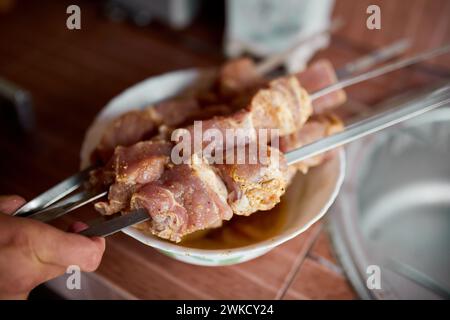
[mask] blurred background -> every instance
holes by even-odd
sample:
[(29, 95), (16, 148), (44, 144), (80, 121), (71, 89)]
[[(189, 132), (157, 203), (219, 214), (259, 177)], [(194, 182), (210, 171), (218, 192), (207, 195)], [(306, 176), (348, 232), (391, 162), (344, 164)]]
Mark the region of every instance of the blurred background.
[[(0, 194), (18, 194), (30, 199), (78, 169), (80, 147), (86, 130), (96, 115), (109, 100), (128, 87), (151, 76), (184, 68), (217, 66), (229, 58), (246, 55), (261, 59), (287, 49), (298, 39), (323, 28), (336, 18), (341, 18), (345, 24), (332, 35), (321, 37), (307, 46), (294, 51), (284, 65), (285, 70), (294, 71), (319, 58), (328, 58), (337, 69), (374, 50), (406, 38), (410, 44), (402, 56), (450, 43), (450, 1), (446, 0), (357, 0), (285, 0), (210, 1), (202, 0), (110, 0), (62, 1), (0, 0), (0, 151)], [(207, 286), (198, 278), (193, 286), (197, 267), (180, 264), (133, 242), (122, 235), (111, 237), (105, 259), (99, 271), (88, 279), (97, 293), (90, 297), (193, 298), (354, 298), (358, 297), (336, 257), (323, 223), (318, 223), (299, 239), (294, 239), (274, 254), (284, 257), (288, 269), (274, 267), (272, 274), (266, 275), (272, 260), (281, 261), (269, 255), (239, 266), (218, 268), (208, 272), (211, 278), (224, 285), (217, 292), (202, 294)], [(351, 116), (371, 108), (387, 98), (437, 82), (450, 80), (450, 57), (446, 55), (348, 89), (349, 103), (341, 114)], [(81, 30), (70, 30), (66, 27), (67, 7), (74, 4), (81, 8)], [(381, 8), (381, 30), (369, 30), (366, 26), (368, 6), (374, 4)], [(123, 280), (122, 273), (131, 271), (121, 261), (127, 251), (125, 259), (135, 268), (136, 279)], [(241, 284), (241, 291), (226, 289), (230, 281)], [(91, 212), (81, 212), (88, 217)]]

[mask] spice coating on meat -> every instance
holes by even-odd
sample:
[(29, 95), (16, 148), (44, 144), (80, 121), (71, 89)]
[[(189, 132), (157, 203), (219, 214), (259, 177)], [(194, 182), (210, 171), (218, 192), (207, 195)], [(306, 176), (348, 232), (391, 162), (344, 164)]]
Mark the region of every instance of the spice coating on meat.
[[(146, 119), (153, 123), (160, 134), (151, 141), (142, 142), (127, 148), (117, 147), (114, 156), (104, 170), (105, 183), (111, 183), (107, 202), (98, 202), (95, 208), (103, 214), (112, 214), (121, 211), (123, 215), (136, 208), (146, 208), (152, 219), (137, 226), (140, 230), (146, 230), (159, 237), (178, 242), (186, 235), (195, 231), (222, 226), (223, 221), (230, 219), (233, 214), (248, 215), (260, 210), (269, 210), (279, 202), (293, 174), (298, 170), (305, 173), (309, 167), (317, 165), (324, 160), (325, 156), (317, 156), (288, 168), (282, 152), (275, 148), (267, 147), (267, 163), (212, 164), (194, 161), (190, 164), (173, 165), (169, 158), (173, 144), (164, 141), (179, 123), (205, 118), (220, 113), (225, 115), (203, 121), (203, 131), (213, 128), (218, 129), (226, 137), (226, 129), (243, 129), (253, 133), (240, 147), (251, 141), (258, 141), (258, 129), (278, 129), (281, 137), (280, 146), (283, 153), (340, 130), (342, 126), (338, 120), (326, 116), (309, 119), (312, 113), (318, 113), (317, 100), (325, 109), (342, 102), (342, 95), (329, 94), (330, 99), (315, 100), (313, 105), (306, 91), (316, 87), (316, 81), (321, 81), (319, 87), (328, 85), (336, 81), (331, 65), (326, 63), (318, 63), (312, 71), (308, 69), (304, 73), (280, 78), (269, 82), (259, 90), (252, 91), (251, 80), (241, 88), (250, 88), (251, 96), (243, 98), (247, 106), (235, 112), (235, 107), (228, 108), (226, 103), (233, 100), (228, 97), (223, 104), (220, 100), (210, 100), (216, 103), (204, 109), (198, 105), (195, 99), (188, 100), (188, 107), (183, 108), (183, 103), (168, 102), (164, 108), (162, 104), (151, 108)], [(224, 79), (220, 80), (228, 89), (221, 88), (221, 95), (238, 95), (240, 87)], [(311, 73), (327, 73), (326, 77), (320, 77)], [(220, 147), (226, 149), (230, 147), (223, 141)], [(250, 79), (243, 75), (242, 84)], [(220, 76), (227, 76), (225, 67)], [(193, 133), (193, 126), (188, 126), (187, 130)], [(305, 81), (305, 90), (300, 84)], [(210, 145), (208, 140), (202, 147)], [(191, 158), (198, 158), (195, 153)], [(131, 126), (132, 120), (126, 123)]]
[(308, 94), (301, 86), (296, 77), (292, 76), (288, 76), (272, 81), (267, 89), (263, 89), (259, 90), (252, 100), (248, 108), (252, 118), (254, 125), (256, 129), (278, 129), (280, 136), (292, 133), (300, 129), (312, 113), (312, 108), (311, 101)]
[[(284, 136), (280, 138), (280, 150), (283, 152), (288, 152), (292, 150), (311, 143), (320, 139), (342, 131), (344, 128), (342, 121), (337, 116), (330, 114), (326, 115), (321, 115), (310, 118), (306, 124), (299, 130), (293, 134)], [(299, 162), (293, 165), (296, 169), (306, 174), (309, 168), (321, 164), (327, 157), (328, 153), (323, 153)]]
[(169, 240), (179, 242), (184, 235), (203, 229), (220, 226), (223, 220), (228, 220), (232, 217), (233, 212), (227, 203), (227, 191), (223, 183), (207, 164), (195, 165), (182, 164), (170, 166), (164, 173), (160, 180), (145, 185), (132, 195), (131, 202), (131, 209), (146, 208), (152, 219), (147, 224), (151, 233)]
[(120, 146), (115, 149), (115, 153), (113, 158), (116, 178), (116, 182), (121, 183), (145, 184), (159, 178), (164, 169), (165, 164), (168, 162), (170, 153), (172, 148), (172, 144), (164, 141), (154, 141), (150, 140), (148, 141), (140, 142), (130, 147), (124, 147)]
[(267, 155), (269, 160), (267, 164), (215, 165), (209, 165), (203, 161), (197, 164), (192, 164), (170, 165), (159, 180), (149, 183), (135, 191), (131, 197), (130, 209), (146, 208), (152, 219), (143, 226), (146, 230), (159, 237), (178, 242), (186, 235), (199, 230), (221, 226), (224, 220), (229, 220), (233, 214), (244, 215), (249, 215), (259, 210), (269, 210), (277, 204), (285, 190), (287, 182), (287, 167), (284, 157), (278, 150), (268, 147)]
[[(287, 172), (288, 168), (284, 157), (277, 148), (267, 147), (265, 154), (263, 154), (260, 148), (253, 162), (248, 159), (245, 164), (219, 164), (215, 165), (220, 175), (227, 186), (228, 190), (228, 202), (236, 215), (249, 215), (257, 211), (263, 210), (268, 210), (274, 207), (280, 200), (281, 195), (284, 194), (288, 180)], [(248, 148), (244, 148), (247, 155), (249, 155)]]
[[(247, 107), (232, 114), (227, 116), (215, 117), (209, 120), (202, 121), (201, 126), (201, 132), (202, 136), (208, 129), (217, 129), (221, 134), (221, 139), (216, 139), (212, 141), (201, 141), (203, 148), (210, 147), (216, 150), (232, 148), (236, 146), (243, 146), (251, 142), (256, 143), (259, 141), (260, 134), (264, 135), (266, 140), (268, 134), (271, 136), (270, 130), (277, 129), (277, 134), (281, 136), (293, 133), (302, 127), (312, 113), (312, 108), (311, 101), (308, 94), (301, 86), (296, 77), (288, 76), (271, 82), (267, 88), (259, 90), (255, 95)], [(174, 133), (172, 137), (173, 141), (179, 142), (185, 134), (185, 129)], [(190, 126), (186, 129), (191, 137), (195, 137), (196, 133), (196, 126)], [(233, 132), (236, 139), (232, 140), (228, 138), (230, 132)], [(195, 139), (191, 139), (192, 149), (195, 150)], [(266, 131), (260, 131), (260, 129), (266, 129)]]
[[(335, 71), (331, 63), (327, 60), (321, 59), (311, 64), (305, 72), (296, 73), (296, 76), (299, 81), (310, 94), (335, 83), (338, 81)], [(344, 103), (347, 97), (345, 91), (341, 89), (342, 90), (337, 90), (327, 94), (313, 101), (314, 114), (322, 114)]]
[[(115, 153), (108, 165), (104, 170), (103, 175), (107, 177), (114, 176), (113, 182), (109, 188), (108, 197), (108, 202), (97, 202), (94, 207), (104, 215), (108, 215), (113, 214), (126, 208), (128, 204), (132, 192), (140, 186), (158, 179), (162, 174), (164, 170), (164, 166), (169, 162), (169, 158), (172, 147), (171, 143), (163, 141), (144, 141), (129, 147), (122, 147), (120, 146), (115, 149)], [(95, 181), (97, 184), (102, 182)]]
[(135, 143), (143, 138), (147, 134), (154, 131), (157, 128), (153, 119), (153, 110), (149, 109), (143, 110), (145, 111), (137, 110), (128, 112), (115, 119), (107, 126), (97, 147), (92, 156), (93, 162), (102, 161), (100, 162), (105, 163), (112, 157), (115, 146), (127, 146)]
[[(219, 94), (213, 91), (215, 87), (211, 85), (202, 85), (187, 97), (168, 100), (146, 108), (142, 110), (132, 111), (124, 114), (112, 121), (105, 131), (100, 142), (92, 156), (92, 162), (106, 163), (113, 154), (114, 147), (121, 145), (128, 146), (157, 134), (161, 125), (172, 127), (184, 126), (196, 120), (204, 119), (219, 115), (228, 115), (230, 111), (240, 109), (245, 106), (251, 106), (252, 99), (258, 107), (265, 105), (264, 101), (274, 100), (272, 96), (283, 95), (274, 89), (279, 84), (286, 81), (286, 79), (279, 79), (268, 83), (272, 87), (272, 91), (262, 91), (260, 95), (256, 95), (258, 89), (267, 86), (267, 81), (257, 74), (254, 63), (249, 59), (244, 58), (229, 61), (215, 74), (217, 86), (219, 87)], [(303, 87), (310, 93), (337, 82), (337, 77), (330, 62), (326, 60), (320, 60), (315, 62), (307, 69), (292, 76), (297, 78)], [(345, 102), (346, 96), (344, 90), (338, 90), (313, 101), (313, 114), (320, 114)], [(266, 128), (270, 118), (280, 118), (278, 122), (287, 118), (291, 126), (296, 119), (289, 119), (293, 115), (307, 115), (307, 113), (295, 113), (281, 112), (278, 116), (266, 108), (259, 108), (253, 111), (257, 119), (265, 119), (257, 113), (266, 114), (270, 116), (264, 125)], [(200, 106), (203, 95), (213, 95), (212, 99), (207, 106)], [(290, 86), (279, 86), (281, 91)], [(246, 118), (242, 114), (235, 117)], [(305, 119), (298, 119), (300, 124)], [(290, 102), (289, 106), (296, 105)]]
[(220, 94), (225, 97), (233, 96), (244, 91), (255, 87), (264, 83), (264, 79), (257, 72), (255, 64), (253, 60), (248, 58), (238, 58), (227, 62), (220, 70), (218, 81)]

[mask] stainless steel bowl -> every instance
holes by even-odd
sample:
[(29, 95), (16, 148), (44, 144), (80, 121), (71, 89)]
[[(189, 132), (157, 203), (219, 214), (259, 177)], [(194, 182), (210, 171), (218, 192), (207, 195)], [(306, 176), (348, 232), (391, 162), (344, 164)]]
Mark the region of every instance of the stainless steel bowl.
[[(330, 214), (330, 227), (332, 239), (338, 255), (353, 285), (363, 299), (450, 299), (450, 107), (445, 107), (426, 114), (420, 117), (352, 144), (347, 149), (348, 164), (346, 178), (340, 194)], [(374, 278), (379, 275), (381, 287), (377, 288)]]

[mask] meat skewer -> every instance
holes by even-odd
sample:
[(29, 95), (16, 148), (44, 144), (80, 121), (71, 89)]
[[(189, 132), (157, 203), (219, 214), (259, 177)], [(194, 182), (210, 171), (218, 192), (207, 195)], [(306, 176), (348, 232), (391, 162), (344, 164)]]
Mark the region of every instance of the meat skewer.
[[(213, 115), (227, 115), (237, 107), (231, 109), (224, 106), (222, 102), (212, 101), (216, 103), (205, 108), (201, 106), (197, 98), (190, 96), (188, 98), (171, 100), (140, 110), (128, 112), (115, 119), (106, 129), (99, 144), (91, 157), (93, 163), (97, 162), (106, 163), (112, 155), (114, 148), (118, 145), (127, 146), (155, 135), (162, 124), (165, 125), (178, 127), (184, 123), (188, 123), (189, 119), (198, 120), (208, 119)], [(224, 91), (221, 95), (225, 95), (229, 101), (231, 96), (236, 96), (243, 92), (249, 92), (245, 96), (253, 96), (256, 88), (260, 88), (267, 81), (254, 74), (254, 63), (249, 59), (240, 59), (226, 64), (221, 71), (217, 85), (223, 85), (226, 89), (220, 86), (218, 90)], [(331, 63), (326, 60), (319, 60), (303, 71), (295, 75), (309, 93), (337, 82), (337, 78)], [(314, 111), (319, 112), (331, 109), (341, 104), (347, 99), (344, 90), (338, 90), (313, 102)], [(231, 101), (231, 103), (242, 105), (247, 103), (251, 99), (247, 98), (242, 101)]]
[(375, 65), (389, 60), (406, 52), (410, 48), (412, 43), (410, 39), (406, 38), (403, 38), (392, 43), (386, 46), (371, 52), (348, 63), (342, 67), (336, 72), (339, 78), (344, 78), (361, 71), (367, 70)]
[[(193, 120), (202, 120), (217, 115), (226, 115), (231, 111), (229, 106), (224, 106), (221, 101), (217, 105), (217, 97), (211, 97), (208, 85), (204, 83), (210, 82), (212, 77), (216, 77), (216, 86), (221, 98), (227, 98), (232, 104), (243, 105), (241, 96), (246, 92), (250, 93), (268, 81), (263, 77), (264, 72), (258, 69), (264, 61), (257, 65), (249, 58), (240, 58), (226, 63), (215, 75), (207, 74), (200, 79), (201, 85), (195, 90), (201, 90), (200, 97), (195, 97), (195, 91), (188, 96), (163, 102), (145, 109), (126, 113), (118, 117), (107, 127), (99, 144), (92, 157), (94, 163), (100, 160), (103, 164), (112, 156), (113, 148), (118, 145), (127, 146), (155, 135), (161, 125), (176, 127)], [(367, 69), (375, 64), (391, 58), (405, 50), (410, 42), (403, 40), (369, 54), (343, 67), (335, 72), (331, 64), (326, 60), (320, 60), (314, 63), (307, 69), (296, 74), (302, 85), (309, 92), (314, 92), (335, 82), (342, 74), (349, 75), (363, 69)], [(346, 99), (344, 91), (336, 91), (313, 102), (314, 114), (322, 114), (342, 104)], [(340, 22), (336, 20), (330, 31), (334, 31)], [(213, 105), (202, 108), (203, 103), (212, 103)], [(285, 58), (286, 53), (279, 54)]]
[[(279, 196), (283, 193), (287, 185), (287, 164), (293, 164), (298, 160), (304, 159), (307, 153), (315, 156), (314, 148), (325, 148), (324, 144), (334, 146), (354, 140), (360, 137), (382, 129), (443, 105), (450, 103), (450, 86), (445, 86), (425, 98), (421, 97), (414, 100), (412, 104), (406, 103), (396, 111), (371, 118), (351, 127), (348, 131), (321, 140), (316, 143), (287, 154), (286, 158), (281, 155), (281, 162), (273, 167), (270, 163), (266, 168), (259, 164), (251, 168), (247, 165), (236, 165), (226, 166), (215, 172), (211, 167), (203, 168), (197, 168), (191, 165), (181, 165), (172, 167), (164, 173), (161, 180), (155, 181), (142, 187), (131, 198), (131, 210), (138, 210), (144, 208), (152, 217), (144, 229), (158, 236), (177, 242), (185, 235), (195, 231), (220, 225), (220, 219), (227, 221), (230, 217), (230, 207), (232, 213), (247, 215), (260, 209), (273, 207), (279, 200)], [(231, 190), (236, 188), (240, 196), (230, 199)], [(225, 202), (225, 187), (228, 191), (227, 206)], [(236, 180), (235, 176), (236, 168), (240, 170)], [(270, 187), (265, 188), (267, 182), (271, 183)], [(262, 203), (263, 207), (253, 207)], [(228, 177), (231, 182), (227, 181), (224, 177)], [(267, 149), (271, 152), (278, 150)], [(205, 171), (212, 173), (205, 175)], [(216, 179), (212, 179), (214, 173)], [(214, 197), (208, 197), (212, 193)]]
[[(294, 133), (297, 129), (301, 128), (312, 111), (308, 97), (306, 93), (299, 83), (297, 77), (293, 76), (288, 76), (271, 82), (268, 89), (262, 89), (254, 96), (249, 106), (245, 109), (227, 117), (217, 118), (206, 122), (206, 127), (213, 127), (222, 130), (229, 128), (237, 128), (256, 129), (263, 128), (272, 129), (279, 128), (281, 136)], [(346, 87), (399, 69), (450, 51), (450, 44), (412, 57), (404, 59), (350, 78), (345, 79), (324, 88), (311, 94), (311, 100), (318, 100)]]
[[(344, 126), (341, 120), (333, 114), (329, 114), (327, 115), (321, 115), (310, 118), (306, 124), (301, 129), (294, 133), (280, 138), (280, 151), (287, 153), (291, 151), (337, 133), (343, 131)], [(308, 172), (309, 168), (319, 165), (328, 157), (328, 153), (323, 153), (291, 165), (293, 167), (304, 174)]]
[[(288, 76), (271, 82), (268, 88), (259, 91), (254, 97), (247, 108), (225, 117), (216, 117), (203, 123), (203, 130), (213, 128), (222, 130), (225, 138), (227, 130), (231, 128), (242, 129), (247, 129), (253, 133), (251, 137), (256, 138), (259, 129), (280, 129), (280, 136), (292, 134), (302, 127), (311, 113), (311, 104), (305, 91), (299, 84), (298, 79), (294, 76)], [(130, 186), (130, 182), (124, 182), (122, 178), (123, 172), (122, 167), (133, 168), (144, 167), (144, 172), (148, 162), (142, 164), (134, 158), (131, 159), (137, 163), (128, 163), (122, 159), (124, 148), (120, 147), (116, 151), (115, 155), (107, 169), (118, 177), (110, 189), (109, 202), (101, 202), (96, 204), (96, 209), (103, 214), (112, 214), (126, 207), (133, 192), (137, 189), (136, 184), (140, 185), (139, 181), (135, 181), (134, 186)], [(129, 148), (129, 152), (133, 154), (142, 147), (144, 143), (140, 143)], [(309, 75), (304, 77), (306, 83), (314, 83), (317, 76)], [(328, 68), (328, 64), (325, 68), (315, 67), (312, 72), (321, 73)], [(146, 148), (151, 148), (157, 143), (152, 140)], [(128, 173), (129, 176), (136, 176), (136, 173)], [(165, 154), (165, 165), (169, 155)], [(192, 133), (193, 127), (186, 129)], [(153, 155), (144, 155), (143, 159)], [(226, 150), (230, 147), (223, 144)], [(98, 184), (94, 179), (93, 184)], [(127, 163), (122, 166), (121, 162)]]
[[(254, 164), (210, 164), (205, 161), (193, 161), (189, 164), (173, 165), (168, 155), (162, 156), (152, 151), (162, 146), (152, 141), (146, 141), (127, 148), (121, 147), (115, 156), (114, 167), (117, 179), (110, 189), (108, 202), (99, 202), (94, 205), (104, 216), (120, 211), (124, 213), (141, 208), (146, 208), (152, 219), (141, 227), (160, 237), (179, 242), (184, 235), (203, 229), (221, 226), (224, 220), (229, 220), (234, 214), (247, 215), (259, 210), (268, 210), (278, 203), (287, 185), (287, 166), (283, 155), (278, 149), (267, 147), (266, 152), (268, 163), (263, 164), (257, 158)], [(147, 164), (151, 164), (151, 173), (148, 177), (145, 173), (148, 169)], [(159, 164), (166, 164), (165, 169), (161, 171)], [(191, 157), (198, 157), (195, 153)], [(145, 155), (139, 155), (143, 151)]]
[[(276, 163), (276, 169), (265, 170), (260, 166), (264, 165), (259, 163), (254, 167), (250, 168), (250, 167), (235, 165), (239, 167), (232, 168), (228, 167), (223, 168), (217, 167), (212, 168), (210, 164), (206, 163), (208, 167), (201, 170), (196, 170), (197, 174), (201, 174), (204, 172), (213, 172), (220, 178), (228, 193), (231, 194), (230, 190), (237, 190), (237, 194), (241, 194), (239, 199), (242, 199), (242, 194), (247, 197), (256, 195), (248, 191), (257, 190), (264, 186), (266, 182), (276, 180), (280, 181), (279, 185), (282, 193), (286, 183), (286, 171), (287, 164), (291, 164), (300, 159), (304, 159), (305, 155), (301, 158), (295, 158), (294, 155), (298, 155), (299, 151), (291, 152), (287, 155), (288, 161), (278, 150), (269, 147), (267, 152), (275, 154), (279, 154), (280, 161)], [(162, 172), (156, 172), (154, 178), (149, 178), (144, 171), (141, 175), (136, 175), (133, 177), (139, 177), (148, 185), (168, 189), (172, 188), (172, 193), (173, 197), (176, 201), (176, 204), (181, 206), (192, 205), (192, 201), (187, 198), (187, 202), (183, 201), (185, 200), (184, 195), (192, 194), (193, 183), (187, 186), (182, 187), (182, 181), (196, 181), (189, 180), (196, 178), (192, 174), (193, 167), (189, 164), (187, 168), (188, 175), (186, 179), (176, 180), (184, 172), (178, 172), (181, 174), (173, 174), (174, 171), (181, 170), (182, 166), (175, 166), (169, 163), (165, 166), (169, 169)], [(431, 101), (426, 100), (427, 106), (426, 108), (420, 108), (416, 103), (413, 110), (407, 109), (402, 109), (402, 112), (395, 114), (394, 119), (388, 117), (382, 119), (389, 122), (384, 123), (379, 119), (375, 119), (368, 122), (368, 124), (376, 126), (374, 127), (369, 126), (363, 127), (371, 129), (364, 133), (381, 129), (397, 121), (397, 122), (407, 117), (408, 114), (417, 114), (424, 111), (442, 104), (442, 101), (434, 101), (444, 94), (445, 102), (450, 101), (448, 94), (448, 88), (431, 96)], [(417, 56), (412, 58), (406, 59), (382, 68), (383, 72), (372, 71), (357, 77), (357, 80), (348, 79), (339, 84), (339, 86), (333, 86), (335, 89), (339, 87), (341, 88), (355, 83), (361, 81), (392, 71), (410, 64), (418, 62)], [(214, 183), (215, 179), (199, 179), (204, 183), (199, 190), (203, 190), (201, 194), (208, 194), (212, 190), (217, 190), (218, 186)], [(422, 59), (431, 57), (449, 50), (450, 46), (436, 49), (418, 56)], [(177, 240), (178, 238), (185, 234), (182, 227), (184, 225), (177, 225), (176, 223), (167, 226), (168, 228), (175, 226), (177, 230), (181, 230), (181, 232), (170, 232), (169, 238)], [(236, 184), (227, 182), (224, 178), (237, 171), (237, 168), (241, 170), (237, 180), (233, 179), (234, 182), (240, 182)], [(202, 222), (198, 219), (194, 219), (193, 228), (201, 229), (209, 227), (196, 222)], [(131, 157), (131, 160), (135, 159), (146, 162), (148, 160), (145, 156), (142, 160), (139, 156), (135, 157)], [(328, 88), (320, 90), (320, 94), (326, 94), (331, 92)], [(214, 205), (215, 211), (211, 211), (218, 213), (222, 211), (216, 209), (218, 208), (220, 203), (215, 203)], [(292, 97), (297, 95), (297, 91), (295, 90), (286, 96)], [(294, 105), (299, 100), (293, 99), (286, 99)], [(161, 153), (157, 152), (150, 157), (161, 157)], [(223, 202), (223, 199), (217, 191), (215, 196)], [(231, 208), (230, 200), (233, 204), (233, 198), (227, 200), (228, 204)], [(263, 164), (267, 167), (272, 167), (271, 163)], [(121, 168), (126, 170), (130, 167), (126, 165)], [(186, 210), (185, 214), (189, 215), (193, 213)], [(181, 219), (174, 219), (175, 222), (184, 221)], [(313, 94), (313, 97), (318, 98), (319, 94)], [(275, 193), (274, 200), (276, 201), (278, 193)], [(336, 136), (333, 136), (331, 140), (335, 142)], [(134, 206), (136, 202), (132, 201), (130, 205)], [(238, 205), (238, 209), (231, 209), (237, 211), (242, 207)], [(249, 214), (250, 212), (243, 211), (242, 214)], [(267, 208), (270, 204), (263, 203)], [(159, 222), (164, 222), (164, 219), (159, 219)], [(361, 136), (362, 133), (358, 131), (358, 136)], [(150, 181), (158, 177), (159, 176), (158, 180)], [(132, 196), (137, 193), (140, 189), (132, 194)], [(188, 233), (192, 231), (192, 229), (188, 229)], [(213, 219), (214, 224), (218, 221)], [(171, 183), (172, 180), (178, 183)], [(258, 196), (255, 201), (259, 201)], [(358, 130), (352, 127), (352, 130)], [(223, 210), (227, 210), (225, 206)], [(153, 214), (161, 214), (157, 212)], [(89, 234), (89, 230), (85, 233)], [(199, 210), (200, 214), (203, 211)], [(168, 219), (169, 223), (172, 220)], [(224, 217), (228, 216), (226, 213)], [(312, 153), (314, 156), (316, 153)], [(138, 211), (143, 212), (140, 209)], [(250, 198), (249, 203), (251, 204)]]
[[(173, 241), (180, 241), (182, 236), (195, 231), (220, 225), (218, 221), (227, 220), (231, 217), (229, 207), (233, 213), (247, 215), (261, 209), (267, 210), (273, 207), (279, 200), (287, 185), (289, 179), (286, 161), (281, 153), (281, 166), (273, 167), (269, 170), (265, 170), (259, 164), (249, 169), (246, 165), (221, 165), (212, 167), (208, 164), (200, 169), (196, 168), (191, 164), (184, 164), (170, 167), (159, 180), (151, 182), (131, 196), (130, 206), (131, 210), (144, 206), (152, 217), (150, 222), (149, 230), (155, 234)], [(303, 118), (307, 118), (311, 112), (311, 107), (307, 98), (301, 100), (302, 90), (296, 77), (287, 77), (272, 82), (267, 89), (261, 90), (263, 99), (258, 94), (253, 98), (257, 101), (244, 111), (238, 112), (232, 116), (220, 119), (214, 119), (214, 126), (220, 128), (227, 128), (236, 123), (240, 126), (249, 123), (256, 128), (281, 128), (282, 135), (293, 134), (298, 128), (296, 122), (304, 123)], [(358, 77), (359, 81), (393, 70), (417, 60), (413, 58), (382, 68), (380, 72), (370, 72)], [(257, 204), (268, 198), (262, 186), (269, 181), (277, 183), (268, 188), (272, 194), (271, 200), (262, 207)], [(216, 195), (215, 199), (205, 203), (196, 204), (196, 195), (203, 195), (207, 198), (212, 191)], [(275, 173), (266, 179), (260, 180), (253, 177), (266, 176), (260, 172)], [(343, 87), (358, 81), (346, 80), (339, 86)], [(167, 199), (162, 206), (154, 205), (160, 203), (158, 196)], [(249, 194), (246, 186), (240, 186), (249, 182), (251, 186)], [(332, 92), (326, 89), (321, 89), (321, 95)], [(294, 114), (301, 111), (306, 112), (305, 117)], [(233, 176), (239, 168), (242, 176)], [(205, 180), (202, 171), (209, 172)], [(279, 152), (272, 148), (268, 148), (269, 152)], [(269, 114), (274, 111), (273, 106), (278, 106), (274, 114)], [(251, 121), (245, 121), (245, 116), (250, 117)], [(291, 115), (280, 117), (280, 113)], [(318, 94), (313, 94), (316, 98), (322, 96)], [(206, 203), (212, 206), (207, 208)], [(430, 52), (424, 56), (430, 56)], [(237, 186), (238, 191), (234, 190)]]

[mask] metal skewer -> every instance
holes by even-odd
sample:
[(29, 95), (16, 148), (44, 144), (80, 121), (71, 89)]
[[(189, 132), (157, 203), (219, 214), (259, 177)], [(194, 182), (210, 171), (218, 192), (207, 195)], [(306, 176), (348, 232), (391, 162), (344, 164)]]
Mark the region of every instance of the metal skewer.
[(125, 227), (135, 225), (133, 224), (141, 223), (150, 219), (150, 215), (148, 213), (146, 209), (135, 209), (132, 213), (113, 218), (105, 221), (96, 225), (91, 226), (79, 233), (83, 235), (89, 237), (97, 236), (104, 237), (111, 235), (119, 231)]
[(391, 59), (404, 53), (411, 45), (411, 41), (405, 37), (404, 39), (398, 40), (386, 46), (371, 52), (353, 61), (348, 63), (336, 71), (337, 77), (340, 79), (347, 77), (360, 71), (367, 70), (375, 65), (380, 63)]
[(436, 90), (426, 97), (422, 96), (411, 101), (406, 102), (397, 108), (374, 116), (356, 123), (348, 127), (344, 131), (322, 139), (315, 142), (286, 153), (286, 158), (288, 165), (294, 164), (307, 158), (312, 157), (368, 135), (412, 118), (431, 110), (450, 103), (450, 85), (445, 86)]
[(31, 214), (26, 217), (44, 222), (48, 222), (79, 208), (86, 204), (99, 199), (107, 195), (107, 191), (99, 192), (95, 192), (88, 190), (84, 190), (69, 197), (64, 199), (60, 202), (53, 206), (47, 207), (40, 211)]
[(95, 168), (91, 166), (81, 171), (59, 183), (37, 197), (33, 199), (28, 202), (14, 213), (14, 215), (23, 216), (30, 215), (39, 210), (45, 209), (49, 207), (54, 203), (68, 195), (80, 187), (83, 182), (89, 177), (89, 172)]

